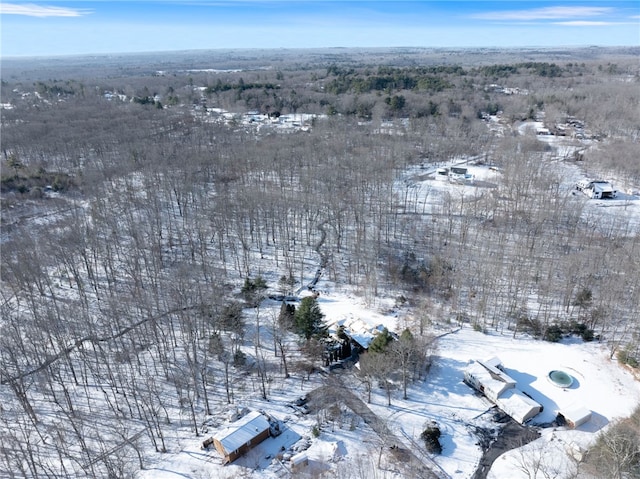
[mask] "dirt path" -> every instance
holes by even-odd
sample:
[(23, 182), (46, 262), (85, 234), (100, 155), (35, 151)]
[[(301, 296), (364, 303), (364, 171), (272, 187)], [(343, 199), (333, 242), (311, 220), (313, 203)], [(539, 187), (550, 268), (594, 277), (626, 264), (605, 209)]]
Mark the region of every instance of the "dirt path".
[[(414, 444), (408, 448), (404, 446), (405, 440), (396, 435), (387, 425), (385, 421), (380, 418), (368, 407), (366, 403), (348, 389), (336, 375), (329, 375), (326, 385), (316, 389), (308, 394), (311, 405), (316, 404), (326, 407), (331, 403), (340, 401), (355, 413), (362, 418), (364, 422), (372, 428), (381, 439), (384, 449), (395, 457), (404, 477), (411, 479), (441, 479), (449, 477), (438, 470), (439, 474), (433, 471), (439, 467), (428, 457), (420, 457), (413, 452)], [(433, 464), (424, 464), (430, 460)]]

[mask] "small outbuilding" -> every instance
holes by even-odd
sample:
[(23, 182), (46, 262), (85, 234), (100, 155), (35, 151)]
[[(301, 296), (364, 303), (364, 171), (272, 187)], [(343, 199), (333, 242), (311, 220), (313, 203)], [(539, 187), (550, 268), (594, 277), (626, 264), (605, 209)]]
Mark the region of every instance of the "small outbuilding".
[(264, 415), (257, 411), (253, 411), (221, 430), (212, 437), (214, 447), (223, 456), (225, 464), (232, 462), (252, 448), (266, 439), (270, 436), (270, 423)]
[(291, 467), (292, 471), (299, 471), (303, 469), (308, 466), (308, 457), (306, 452), (301, 452), (291, 457), (290, 462)]
[(571, 428), (575, 428), (589, 421), (592, 416), (592, 412), (588, 409), (581, 406), (576, 407), (564, 409), (558, 412), (558, 416), (564, 419), (567, 426)]
[(542, 406), (519, 390), (513, 387), (501, 395), (495, 402), (498, 407), (516, 421), (523, 424), (538, 414), (542, 411)]

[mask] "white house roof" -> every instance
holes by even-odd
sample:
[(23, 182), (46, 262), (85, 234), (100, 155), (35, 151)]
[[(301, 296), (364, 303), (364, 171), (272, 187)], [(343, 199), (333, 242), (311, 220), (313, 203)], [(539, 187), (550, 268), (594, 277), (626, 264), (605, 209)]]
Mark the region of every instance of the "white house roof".
[(216, 433), (213, 437), (221, 443), (227, 453), (230, 453), (238, 449), (247, 443), (259, 434), (270, 428), (268, 420), (259, 411), (254, 411), (249, 413), (242, 418)]
[(485, 366), (477, 361), (472, 363), (466, 368), (465, 373), (474, 377), (481, 384), (484, 389), (484, 393), (490, 400), (494, 401), (506, 390), (515, 387), (515, 381), (507, 382), (495, 378)]
[(502, 365), (502, 364), (498, 357), (493, 357), (489, 359), (482, 361), (478, 361), (481, 365), (485, 367), (489, 372), (495, 376), (500, 380), (511, 385), (516, 386), (517, 382), (498, 367)]
[(496, 403), (504, 412), (508, 414), (518, 422), (523, 423), (540, 412), (542, 406), (517, 389), (513, 388), (506, 391), (497, 399)]
[(566, 420), (572, 423), (575, 427), (579, 426), (583, 424), (591, 419), (592, 414), (590, 410), (584, 407), (580, 406), (575, 406), (565, 409), (561, 410), (560, 414), (565, 417)]
[(365, 348), (368, 348), (377, 333), (381, 331), (385, 327), (382, 325), (372, 325), (364, 321), (360, 318), (351, 318), (345, 318), (328, 324), (329, 332), (335, 334), (339, 326), (344, 326), (346, 334), (352, 339)]
[(610, 192), (614, 191), (614, 188), (609, 182), (598, 180), (592, 182), (592, 186), (594, 190), (604, 192)]

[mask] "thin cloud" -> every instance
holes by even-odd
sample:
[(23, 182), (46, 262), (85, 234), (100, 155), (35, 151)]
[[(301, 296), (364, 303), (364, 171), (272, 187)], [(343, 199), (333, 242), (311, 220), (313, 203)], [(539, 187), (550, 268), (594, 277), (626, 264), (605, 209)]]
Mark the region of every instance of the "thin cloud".
[(75, 9), (62, 7), (30, 4), (20, 4), (0, 3), (0, 14), (5, 15), (18, 15), (43, 18), (46, 17), (78, 17), (92, 13), (88, 10), (84, 9)]
[(615, 22), (593, 21), (563, 21), (559, 22), (552, 22), (556, 25), (573, 26), (609, 26), (613, 25), (620, 24)]
[(551, 20), (568, 18), (601, 16), (611, 12), (613, 9), (609, 7), (571, 6), (559, 6), (555, 7), (548, 7), (525, 10), (515, 10), (487, 12), (474, 15), (473, 18), (489, 20), (515, 20), (520, 21), (543, 20)]

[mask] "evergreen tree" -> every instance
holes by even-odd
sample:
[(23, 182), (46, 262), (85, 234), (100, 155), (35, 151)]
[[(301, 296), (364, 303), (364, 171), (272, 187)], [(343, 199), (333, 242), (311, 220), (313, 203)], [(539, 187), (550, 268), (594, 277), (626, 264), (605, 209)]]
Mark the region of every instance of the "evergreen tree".
[(319, 337), (326, 336), (327, 332), (326, 328), (322, 322), (324, 315), (321, 311), (316, 298), (310, 296), (302, 299), (300, 305), (294, 315), (294, 320), (296, 332), (308, 340), (313, 337)]
[(262, 300), (264, 296), (264, 290), (267, 289), (267, 285), (266, 281), (261, 277), (263, 276), (259, 276), (254, 280), (248, 277), (245, 280), (243, 287), (241, 288), (241, 292), (245, 300), (250, 307), (257, 307)]
[(370, 352), (377, 353), (381, 353), (385, 352), (388, 344), (393, 340), (393, 336), (389, 332), (387, 328), (384, 328), (382, 332), (377, 335), (370, 344), (368, 350)]

